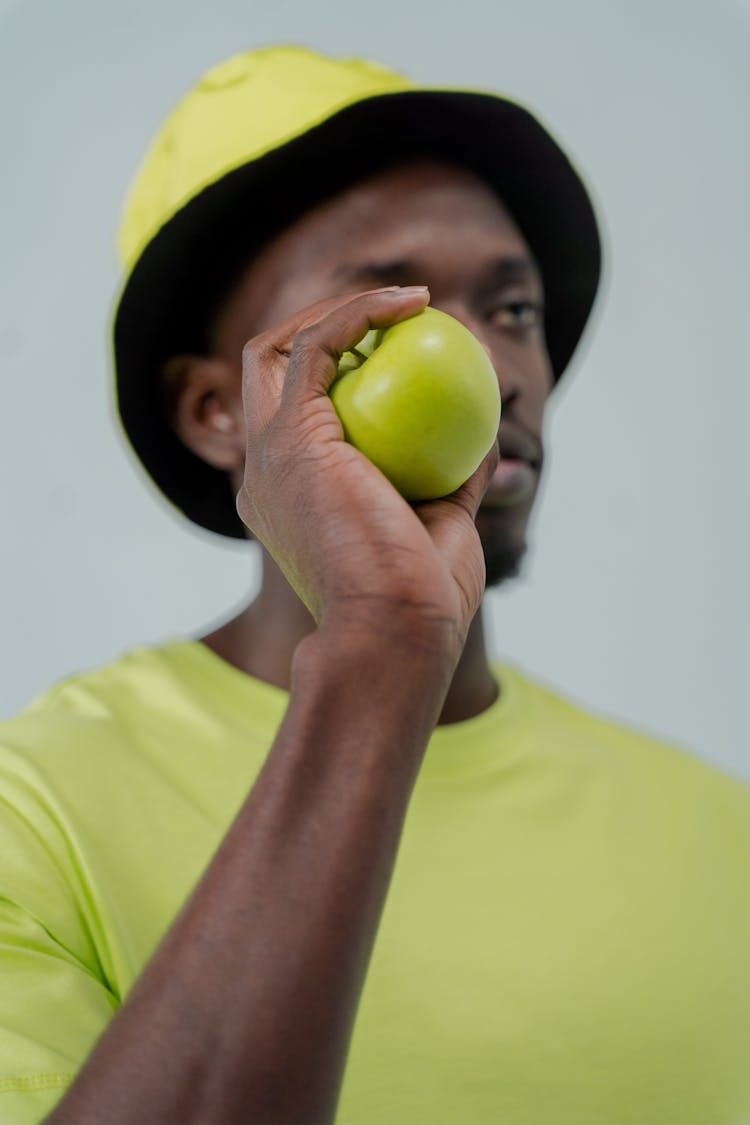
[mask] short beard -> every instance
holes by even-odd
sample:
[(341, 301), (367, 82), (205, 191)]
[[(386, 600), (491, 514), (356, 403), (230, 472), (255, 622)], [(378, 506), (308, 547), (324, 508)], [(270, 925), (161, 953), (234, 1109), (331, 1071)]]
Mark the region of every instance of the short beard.
[(486, 572), (486, 589), (495, 588), (510, 579), (516, 578), (520, 574), (522, 562), (526, 552), (526, 543), (520, 546), (490, 541), (489, 543), (482, 541)]

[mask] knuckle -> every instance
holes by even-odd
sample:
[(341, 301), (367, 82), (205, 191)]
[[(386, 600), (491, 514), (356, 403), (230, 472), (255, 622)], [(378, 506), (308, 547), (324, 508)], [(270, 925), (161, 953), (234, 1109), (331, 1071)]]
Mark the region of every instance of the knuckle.
[(243, 363), (254, 361), (259, 352), (262, 347), (262, 340), (258, 337), (254, 337), (245, 342), (242, 351), (242, 355)]
[(303, 329), (295, 338), (292, 355), (295, 362), (304, 368), (311, 367), (319, 369), (321, 359), (337, 362), (340, 357), (340, 353), (325, 337), (315, 325), (314, 327)]
[(311, 346), (316, 340), (319, 334), (319, 330), (318, 321), (302, 326), (295, 334), (294, 341), (295, 346), (304, 347)]
[(261, 364), (272, 356), (273, 352), (273, 348), (269, 341), (260, 336), (254, 337), (247, 341), (243, 347), (242, 354), (243, 366), (255, 366)]
[(295, 336), (294, 343), (294, 352), (298, 355), (304, 356), (321, 349), (322, 344), (321, 333), (318, 323), (303, 327)]

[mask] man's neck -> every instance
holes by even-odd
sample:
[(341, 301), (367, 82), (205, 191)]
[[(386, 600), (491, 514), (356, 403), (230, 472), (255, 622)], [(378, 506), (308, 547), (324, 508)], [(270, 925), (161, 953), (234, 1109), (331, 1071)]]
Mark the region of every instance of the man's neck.
[[(290, 688), (292, 660), (298, 644), (315, 629), (314, 620), (289, 586), (274, 563), (264, 555), (262, 585), (257, 597), (235, 617), (201, 640), (221, 658), (247, 674), (285, 690)], [(499, 690), (487, 660), (481, 608), (473, 621), (438, 723), (444, 724), (462, 721), (481, 713), (497, 699)]]

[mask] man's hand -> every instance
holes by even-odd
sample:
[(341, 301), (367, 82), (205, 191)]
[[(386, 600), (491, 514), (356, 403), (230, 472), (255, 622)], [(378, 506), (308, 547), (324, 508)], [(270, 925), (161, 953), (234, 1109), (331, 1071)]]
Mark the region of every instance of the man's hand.
[(238, 498), (238, 512), (255, 537), (265, 546), (319, 625), (332, 623), (347, 629), (402, 628), (412, 636), (447, 645), (457, 660), (484, 589), (484, 563), (474, 518), (498, 455), (495, 446), (466, 484), (449, 498), (410, 506), (367, 459), (344, 440), (341, 424), (328, 396), (341, 354), (360, 340), (370, 328), (387, 327), (420, 311), (430, 300), (425, 288), (394, 288), (322, 301), (248, 342), (243, 353), (243, 398), (248, 432), (244, 482)]
[(346, 442), (327, 392), (335, 376), (337, 357), (373, 327), (387, 326), (420, 310), (428, 300), (425, 290), (395, 290), (324, 302), (249, 343), (244, 354), (244, 394), (248, 431), (246, 472), (238, 503), (240, 515), (276, 560), (320, 625), (296, 649), (288, 709), (259, 776), (193, 893), (49, 1121), (50, 1125), (205, 1125), (332, 1123), (357, 1006), (392, 871), (411, 791), (483, 588), (485, 568), (473, 519), (495, 459), (491, 455), (463, 488), (447, 499), (410, 507), (378, 470)]

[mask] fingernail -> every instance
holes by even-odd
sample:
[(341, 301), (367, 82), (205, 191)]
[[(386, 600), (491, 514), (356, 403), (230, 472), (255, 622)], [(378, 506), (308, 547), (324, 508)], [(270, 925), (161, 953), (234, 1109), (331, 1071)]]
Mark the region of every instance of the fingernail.
[(416, 286), (390, 287), (382, 292), (399, 297), (428, 293), (428, 287), (423, 285), (414, 285)]

